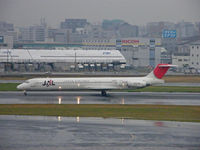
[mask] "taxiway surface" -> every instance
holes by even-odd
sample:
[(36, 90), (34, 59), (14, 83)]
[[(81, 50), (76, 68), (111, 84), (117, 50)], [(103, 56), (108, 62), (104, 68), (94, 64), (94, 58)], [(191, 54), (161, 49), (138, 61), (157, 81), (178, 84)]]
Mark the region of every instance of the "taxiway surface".
[(22, 92), (0, 92), (0, 104), (55, 104), (145, 104), (176, 105), (200, 105), (200, 93), (176, 93), (154, 92), (108, 92), (108, 96), (105, 97), (100, 95), (100, 92), (82, 92), (76, 91), (78, 92), (28, 92), (28, 96), (24, 96)]
[(7, 150), (13, 149), (18, 150), (30, 150), (34, 149), (41, 150), (45, 149), (52, 150), (56, 149), (59, 150), (71, 149), (76, 150), (98, 150), (102, 149), (107, 150), (127, 150), (132, 149), (147, 150), (167, 150), (171, 149), (176, 150), (195, 150), (200, 148), (200, 123), (171, 122), (168, 122), (135, 120), (113, 119), (91, 118), (81, 118), (51, 117), (23, 116), (0, 116), (0, 149)]

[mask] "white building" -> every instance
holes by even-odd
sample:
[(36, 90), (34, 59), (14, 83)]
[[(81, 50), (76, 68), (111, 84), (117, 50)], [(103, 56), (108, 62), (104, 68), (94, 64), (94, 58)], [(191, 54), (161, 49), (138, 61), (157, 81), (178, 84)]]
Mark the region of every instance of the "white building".
[(200, 70), (200, 41), (196, 41), (198, 42), (195, 42), (189, 45), (189, 50), (185, 51), (182, 52), (182, 51), (176, 54), (173, 54), (172, 57), (172, 64), (177, 65), (179, 69), (180, 70), (189, 69), (189, 68), (197, 71)]
[(58, 71), (65, 71), (70, 70), (71, 67), (82, 66), (91, 66), (95, 67), (100, 66), (107, 66), (108, 68), (109, 64), (111, 64), (115, 66), (118, 66), (126, 63), (126, 61), (122, 54), (117, 50), (100, 50), (102, 51), (96, 50), (38, 50), (18, 49), (1, 49), (0, 52), (0, 64), (6, 65), (8, 64), (17, 71), (22, 70), (19, 68), (23, 68), (23, 71), (27, 70), (28, 71), (30, 70), (30, 66), (34, 66), (33, 72), (34, 70), (53, 71), (51, 70)]
[(125, 63), (125, 60), (123, 56), (118, 50), (100, 50), (102, 51), (96, 50), (42, 50), (14, 49), (10, 49), (12, 50), (6, 49), (1, 49), (0, 52), (0, 62), (15, 62), (13, 63), (22, 62), (44, 62), (48, 63), (55, 62), (69, 62), (74, 63), (72, 62), (83, 63), (112, 63), (114, 62)]
[(185, 55), (187, 56), (181, 55), (183, 56), (179, 55), (172, 55), (172, 64), (177, 65), (179, 69), (180, 68), (189, 67), (190, 65), (190, 56)]
[(190, 67), (194, 67), (196, 69), (200, 69), (200, 41), (196, 42), (190, 45)]

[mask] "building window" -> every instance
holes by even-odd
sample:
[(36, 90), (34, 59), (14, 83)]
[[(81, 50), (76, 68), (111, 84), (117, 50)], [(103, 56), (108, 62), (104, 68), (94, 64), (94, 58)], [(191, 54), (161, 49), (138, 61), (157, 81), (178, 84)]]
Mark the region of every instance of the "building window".
[(199, 57), (199, 54), (197, 54), (197, 57)]
[(196, 64), (199, 65), (198, 61)]
[(182, 61), (182, 59), (178, 59), (178, 61)]
[(192, 58), (194, 56), (192, 53)]
[(194, 46), (192, 46), (192, 48), (193, 50)]
[(197, 46), (197, 48), (198, 50), (199, 46)]
[(193, 61), (192, 64), (194, 64)]

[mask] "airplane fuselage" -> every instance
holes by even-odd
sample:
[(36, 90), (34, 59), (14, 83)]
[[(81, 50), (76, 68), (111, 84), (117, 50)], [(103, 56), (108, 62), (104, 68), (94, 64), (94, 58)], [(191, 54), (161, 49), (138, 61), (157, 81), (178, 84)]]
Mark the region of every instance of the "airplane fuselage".
[(93, 78), (95, 77), (91, 78), (37, 78), (28, 80), (19, 86), (18, 85), (18, 89), (30, 91), (45, 90), (43, 91), (60, 90), (102, 90), (121, 89), (130, 89), (141, 88), (154, 84), (163, 83), (163, 80), (156, 79), (154, 82), (151, 78), (143, 77), (122, 77), (118, 78), (108, 77), (99, 77)]
[(77, 78), (36, 78), (28, 80), (16, 87), (20, 90), (29, 91), (49, 91), (56, 90), (54, 91), (69, 90), (100, 90), (102, 93), (102, 95), (106, 95), (106, 90), (119, 89), (132, 89), (143, 88), (152, 85), (161, 84), (165, 81), (161, 79), (170, 67), (174, 66), (173, 65), (165, 64), (158, 64), (156, 68), (150, 73), (147, 76), (143, 77), (97, 77)]

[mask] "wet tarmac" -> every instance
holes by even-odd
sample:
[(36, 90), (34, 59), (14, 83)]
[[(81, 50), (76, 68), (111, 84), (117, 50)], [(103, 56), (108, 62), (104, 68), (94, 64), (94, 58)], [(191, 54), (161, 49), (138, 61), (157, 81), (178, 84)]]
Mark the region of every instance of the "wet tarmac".
[(100, 95), (100, 92), (82, 92), (79, 91), (75, 92), (28, 92), (28, 96), (24, 96), (22, 92), (0, 92), (0, 104), (55, 104), (150, 104), (171, 105), (200, 105), (200, 93), (176, 93), (154, 92), (108, 92), (108, 96), (106, 97)]
[(131, 150), (135, 149), (140, 150), (167, 150), (171, 149), (176, 150), (196, 150), (200, 149), (200, 123), (171, 122), (149, 121), (137, 120), (115, 119), (89, 118), (81, 118), (49, 117), (27, 116), (0, 116), (0, 150), (31, 150), (33, 149), (42, 150), (46, 149), (51, 150), (89, 150), (98, 150), (102, 149), (107, 150)]
[[(196, 87), (200, 87), (200, 83), (194, 83), (180, 82), (175, 82), (171, 83), (166, 83), (158, 85), (156, 86), (183, 86)], [(21, 83), (25, 81), (26, 80), (0, 80), (0, 83)]]

